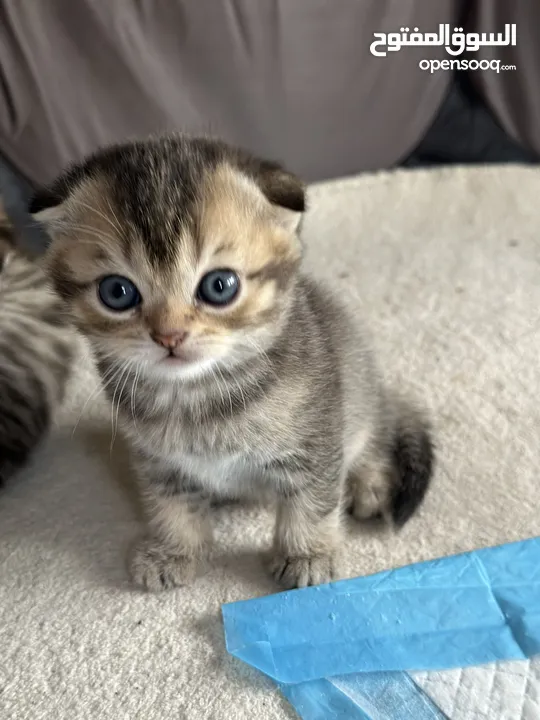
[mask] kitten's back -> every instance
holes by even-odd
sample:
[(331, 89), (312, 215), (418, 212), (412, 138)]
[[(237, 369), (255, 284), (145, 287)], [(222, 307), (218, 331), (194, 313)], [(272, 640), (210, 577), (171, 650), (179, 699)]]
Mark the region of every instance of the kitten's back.
[(0, 208), (0, 486), (23, 465), (49, 428), (53, 414), (62, 399), (71, 364), (73, 349), (73, 336), (60, 304), (49, 288), (41, 268), (28, 260), (15, 250), (13, 232)]

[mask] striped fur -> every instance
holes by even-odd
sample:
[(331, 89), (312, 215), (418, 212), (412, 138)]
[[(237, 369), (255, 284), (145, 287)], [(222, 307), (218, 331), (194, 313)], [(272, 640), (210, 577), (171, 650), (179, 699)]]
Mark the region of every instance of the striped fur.
[(49, 289), (43, 271), (15, 250), (12, 230), (5, 216), (0, 214), (0, 486), (21, 468), (49, 428), (54, 411), (62, 399), (71, 364), (73, 337), (56, 296)]

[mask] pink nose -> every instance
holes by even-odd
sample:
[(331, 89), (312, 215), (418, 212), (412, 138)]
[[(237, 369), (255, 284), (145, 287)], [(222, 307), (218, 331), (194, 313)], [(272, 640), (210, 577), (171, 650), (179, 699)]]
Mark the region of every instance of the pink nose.
[(152, 339), (158, 344), (169, 350), (173, 350), (184, 341), (188, 334), (187, 331), (179, 330), (168, 333), (152, 333)]

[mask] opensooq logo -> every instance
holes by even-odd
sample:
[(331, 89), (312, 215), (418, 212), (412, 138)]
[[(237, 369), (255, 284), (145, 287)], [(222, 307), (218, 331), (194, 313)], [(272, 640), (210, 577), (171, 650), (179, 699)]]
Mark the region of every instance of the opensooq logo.
[(444, 46), (448, 54), (455, 56), (461, 55), (464, 51), (475, 52), (485, 46), (516, 46), (516, 24), (505, 24), (504, 33), (465, 33), (461, 27), (455, 27), (451, 34), (449, 24), (439, 24), (439, 33), (421, 33), (416, 26), (410, 36), (408, 27), (401, 27), (399, 33), (374, 33), (375, 40), (371, 43), (370, 51), (373, 56), (386, 57), (388, 52), (396, 52), (407, 46), (418, 46), (423, 47)]

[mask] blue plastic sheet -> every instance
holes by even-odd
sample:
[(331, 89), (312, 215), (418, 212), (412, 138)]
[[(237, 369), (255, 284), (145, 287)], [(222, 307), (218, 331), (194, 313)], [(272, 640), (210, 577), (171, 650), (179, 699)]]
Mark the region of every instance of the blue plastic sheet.
[(280, 689), (297, 711), (300, 717), (306, 720), (385, 720), (447, 720), (446, 716), (440, 711), (406, 673), (368, 673), (309, 681), (304, 683), (280, 685)]
[(378, 574), (226, 605), (222, 608), (228, 651), (281, 683), (296, 683), (351, 673), (443, 669), (488, 663), (493, 661), (523, 659), (540, 652), (540, 539), (537, 538), (410, 566)]

